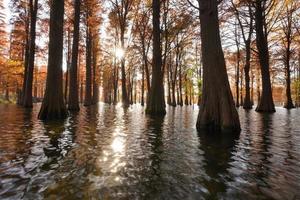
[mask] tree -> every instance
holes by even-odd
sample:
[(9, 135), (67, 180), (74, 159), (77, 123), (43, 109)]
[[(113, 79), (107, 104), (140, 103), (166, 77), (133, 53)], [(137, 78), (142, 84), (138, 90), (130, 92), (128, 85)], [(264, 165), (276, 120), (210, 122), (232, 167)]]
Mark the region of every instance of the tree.
[(48, 68), (46, 84), (46, 90), (44, 95), (44, 99), (39, 113), (38, 118), (43, 120), (64, 119), (67, 115), (66, 107), (64, 101), (63, 95), (62, 72), (62, 66), (63, 44), (63, 35), (64, 13), (64, 1), (60, 0), (52, 0), (50, 8), (50, 22), (49, 45), (48, 64)]
[(153, 31), (153, 48), (152, 71), (152, 75), (151, 86), (148, 99), (146, 111), (147, 114), (156, 115), (162, 115), (166, 114), (165, 106), (164, 91), (163, 81), (162, 58), (161, 50), (160, 27), (160, 7), (161, 5), (160, 0), (153, 0), (152, 5), (152, 11), (153, 11), (152, 15)]
[(203, 96), (200, 107), (197, 123), (197, 128), (199, 131), (203, 130), (227, 132), (240, 132), (240, 124), (238, 114), (234, 104), (233, 97), (231, 92), (226, 69), (225, 61), (220, 38), (218, 14), (218, 0), (200, 0), (198, 9), (200, 13), (201, 35), (201, 43), (203, 66)]
[(72, 54), (70, 71), (69, 94), (68, 109), (74, 111), (79, 111), (79, 104), (78, 83), (78, 58), (79, 38), (79, 32), (80, 18), (80, 14), (81, 0), (75, 0), (74, 9), (74, 28), (73, 35)]
[(23, 106), (26, 107), (32, 107), (32, 99), (33, 79), (34, 67), (35, 53), (35, 49), (36, 43), (35, 45), (36, 31), (36, 26), (38, 7), (38, 0), (30, 0), (29, 4), (30, 16), (30, 32), (29, 49), (29, 53), (27, 71), (26, 82), (24, 94), (24, 99)]
[(291, 2), (287, 1), (284, 4), (284, 8), (283, 15), (281, 20), (282, 28), (281, 26), (282, 32), (279, 34), (284, 36), (279, 38), (282, 44), (284, 52), (283, 55), (283, 61), (285, 68), (286, 89), (286, 98), (284, 106), (285, 108), (290, 109), (295, 107), (293, 103), (291, 91), (291, 59), (293, 50), (292, 45), (293, 42), (295, 38), (294, 30), (293, 25), (293, 20), (296, 10), (296, 6), (295, 2)]
[(254, 4), (255, 8), (255, 21), (256, 39), (256, 43), (258, 52), (258, 56), (261, 70), (262, 86), (262, 93), (256, 109), (256, 111), (261, 112), (275, 112), (275, 108), (272, 94), (272, 90), (270, 77), (270, 73), (269, 69), (270, 67), (269, 58), (268, 35), (267, 23), (266, 22), (267, 8), (266, 1), (256, 0), (255, 0)]

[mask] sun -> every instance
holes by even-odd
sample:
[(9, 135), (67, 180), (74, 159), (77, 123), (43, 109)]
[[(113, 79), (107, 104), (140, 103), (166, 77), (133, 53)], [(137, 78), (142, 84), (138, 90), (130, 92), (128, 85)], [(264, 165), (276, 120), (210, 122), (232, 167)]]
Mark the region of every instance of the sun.
[(125, 53), (123, 49), (121, 48), (116, 48), (115, 52), (115, 56), (119, 59), (122, 59), (123, 58)]

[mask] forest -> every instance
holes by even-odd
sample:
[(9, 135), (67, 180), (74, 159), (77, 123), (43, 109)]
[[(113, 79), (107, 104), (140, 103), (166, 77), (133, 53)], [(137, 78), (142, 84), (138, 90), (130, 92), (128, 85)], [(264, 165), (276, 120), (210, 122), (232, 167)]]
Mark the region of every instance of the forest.
[[(66, 198), (70, 195), (72, 199), (169, 199), (241, 199), (246, 192), (248, 199), (299, 199), (300, 141), (300, 50), (300, 1), (290, 0), (0, 0), (0, 123), (3, 133), (0, 137), (0, 178), (14, 186), (6, 191), (0, 184), (0, 199)], [(24, 162), (40, 163), (31, 169), (30, 183), (19, 185), (6, 176), (11, 175), (8, 170), (19, 155)], [(34, 185), (34, 177), (44, 177), (40, 170), (50, 173), (54, 170), (57, 176), (54, 182)], [(194, 171), (196, 180), (184, 173), (186, 167), (179, 159), (188, 159), (192, 170), (204, 171), (211, 179), (207, 180)], [(241, 163), (248, 166), (254, 163), (254, 181), (247, 175), (242, 185), (234, 181), (244, 174), (253, 174), (248, 171), (252, 166), (241, 169), (234, 163)], [(79, 175), (66, 175), (70, 180), (59, 177), (62, 167), (76, 170)], [(94, 177), (79, 183), (77, 189), (71, 190), (76, 184), (72, 182), (86, 176), (79, 173), (81, 169)], [(110, 159), (109, 154), (117, 159), (108, 161), (116, 165), (114, 175), (104, 173), (111, 168), (106, 166), (105, 159)], [(277, 190), (269, 176), (282, 176), (280, 182), (284, 189)], [(171, 159), (175, 159), (175, 170), (181, 178), (166, 170), (163, 166), (170, 166)], [(164, 177), (164, 173), (178, 181), (182, 181), (172, 194), (171, 180)], [(150, 166), (136, 158), (136, 154), (150, 159)], [(261, 155), (262, 159), (251, 160), (253, 156), (239, 158), (250, 153)], [(205, 162), (204, 167), (192, 159), (200, 155)], [(40, 149), (39, 157), (31, 158), (34, 147)], [(141, 150), (134, 143), (149, 145), (151, 149)], [(102, 134), (104, 138), (100, 146), (95, 138)], [(102, 187), (100, 182), (94, 183), (97, 176), (103, 178)], [(286, 174), (280, 170), (290, 162)], [(129, 154), (137, 163), (130, 165)], [(66, 163), (69, 158), (76, 166), (70, 166)], [(133, 170), (133, 166), (142, 168), (142, 172)], [(271, 164), (278, 155), (278, 164)], [(260, 176), (263, 180), (266, 185), (260, 185)], [(44, 143), (43, 137), (48, 137), (49, 142)], [(108, 142), (111, 149), (104, 151)], [(265, 167), (261, 176), (258, 169)], [(39, 135), (35, 140), (33, 135), (37, 131)], [(18, 191), (17, 186), (28, 187)], [(41, 189), (34, 194), (34, 187)], [(44, 144), (38, 147), (32, 144), (39, 143)], [(174, 154), (166, 154), (173, 148)], [(88, 188), (91, 193), (84, 191), (84, 187)], [(250, 187), (245, 182), (256, 185)], [(90, 163), (83, 167), (81, 163)], [(267, 173), (274, 170), (273, 175)]]

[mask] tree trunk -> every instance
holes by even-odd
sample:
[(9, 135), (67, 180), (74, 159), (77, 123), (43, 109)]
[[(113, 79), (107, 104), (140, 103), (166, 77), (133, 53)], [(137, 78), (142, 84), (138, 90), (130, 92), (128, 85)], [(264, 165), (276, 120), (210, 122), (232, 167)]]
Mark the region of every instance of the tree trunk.
[(258, 105), (256, 109), (256, 111), (261, 112), (275, 112), (275, 108), (273, 100), (269, 68), (269, 53), (268, 46), (267, 33), (264, 32), (265, 28), (264, 27), (265, 22), (264, 13), (262, 6), (262, 2), (260, 0), (256, 0), (256, 10), (255, 15), (256, 27), (255, 25), (256, 31), (256, 42), (261, 70), (262, 82), (262, 92), (260, 100)]
[(79, 111), (80, 109), (79, 104), (78, 83), (78, 58), (79, 38), (79, 32), (80, 18), (80, 14), (81, 0), (75, 0), (74, 9), (74, 23), (73, 28), (74, 26), (73, 35), (72, 54), (70, 70), (69, 94), (68, 105), (68, 110), (75, 111)]
[(171, 95), (171, 88), (170, 73), (170, 63), (167, 63), (167, 81), (168, 91), (167, 104), (170, 105), (172, 104)]
[(146, 65), (142, 64), (142, 76), (141, 91), (141, 105), (144, 106), (144, 96), (145, 82), (145, 66)]
[(67, 104), (68, 100), (68, 95), (69, 77), (71, 61), (71, 32), (69, 29), (68, 31), (67, 48), (67, 58), (66, 63), (67, 67), (66, 72), (65, 84), (64, 95), (64, 99)]
[(249, 39), (247, 42), (246, 40), (246, 57), (244, 69), (245, 77), (245, 93), (246, 91), (243, 107), (245, 109), (252, 109), (252, 105), (250, 93), (250, 74), (249, 76), (250, 68), (251, 50), (250, 46), (251, 44)]
[(93, 53), (92, 55), (93, 59), (93, 63), (92, 61), (93, 65), (93, 104), (97, 104), (99, 101), (99, 89), (97, 73), (97, 44), (95, 40), (93, 40)]
[(236, 100), (235, 104), (236, 102), (236, 107), (240, 107), (239, 96), (240, 92), (239, 94), (240, 88), (239, 90), (240, 78), (240, 52), (239, 41), (238, 37), (237, 26), (235, 28), (235, 38), (236, 36), (235, 40), (237, 49), (237, 53), (236, 60), (237, 58), (236, 69)]
[(179, 65), (179, 86), (178, 84), (179, 90), (179, 105), (182, 106), (183, 106), (183, 102), (182, 87), (182, 66), (180, 62)]
[(202, 0), (200, 6), (201, 11), (200, 16), (202, 48), (203, 68), (203, 98), (201, 102), (197, 123), (197, 130), (202, 130), (228, 132), (240, 132), (240, 126), (239, 117), (235, 106), (228, 79), (225, 62), (223, 51), (221, 45), (218, 16), (217, 0), (210, 0), (206, 1)]
[(9, 100), (9, 85), (10, 84), (6, 83), (5, 94), (5, 100), (9, 102), (10, 98)]
[(63, 48), (63, 35), (64, 13), (64, 1), (60, 0), (51, 0), (50, 17), (50, 23), (49, 44), (48, 67), (46, 85), (46, 89), (43, 102), (40, 110), (38, 118), (43, 120), (62, 119), (66, 117), (67, 113), (66, 108), (64, 103), (63, 92), (62, 66)]
[(26, 84), (24, 93), (24, 97), (23, 106), (29, 108), (33, 106), (32, 99), (33, 79), (34, 66), (35, 54), (35, 48), (36, 28), (37, 15), (38, 5), (38, 0), (30, 0), (30, 40), (29, 44), (30, 44), (29, 50), (28, 65), (27, 71)]
[(113, 89), (114, 89), (113, 93), (114, 91), (113, 96), (113, 104), (115, 104), (116, 105), (118, 101), (118, 87), (119, 77), (118, 79), (119, 75), (118, 68), (116, 63), (116, 59), (114, 57), (114, 72), (113, 76), (114, 78)]
[(286, 52), (286, 59), (285, 63), (286, 67), (286, 101), (284, 107), (288, 109), (290, 109), (295, 108), (295, 107), (292, 100), (291, 93), (291, 82), (290, 61), (290, 54), (291, 56), (290, 47), (290, 42), (288, 42), (288, 46)]
[(24, 65), (24, 69), (23, 84), (22, 88), (21, 99), (20, 104), (23, 105), (24, 101), (24, 100), (26, 85), (28, 70), (29, 53), (30, 46), (29, 39), (29, 17), (25, 19), (28, 19), (26, 20), (25, 21), (25, 31), (26, 37), (25, 46), (25, 50)]
[[(122, 90), (122, 102), (124, 107), (128, 107), (129, 105), (129, 99), (127, 90), (126, 85), (126, 80), (125, 63), (125, 58), (123, 57), (121, 61), (121, 74), (122, 80), (121, 78)], [(124, 28), (120, 28), (122, 29), (121, 32), (121, 46), (124, 51), (125, 45), (124, 37), (125, 31), (124, 32), (125, 26)]]
[(92, 68), (91, 70), (92, 65), (92, 61), (91, 56), (92, 56), (91, 49), (91, 34), (89, 28), (90, 27), (87, 27), (87, 31), (86, 46), (86, 78), (85, 91), (85, 95), (84, 106), (90, 106), (92, 103)]
[(152, 72), (151, 89), (150, 89), (148, 101), (146, 111), (147, 114), (156, 115), (162, 115), (166, 114), (165, 106), (164, 91), (163, 81), (162, 60), (161, 45), (160, 32), (160, 0), (153, 0), (152, 5), (153, 15), (152, 19), (153, 25), (153, 51)]

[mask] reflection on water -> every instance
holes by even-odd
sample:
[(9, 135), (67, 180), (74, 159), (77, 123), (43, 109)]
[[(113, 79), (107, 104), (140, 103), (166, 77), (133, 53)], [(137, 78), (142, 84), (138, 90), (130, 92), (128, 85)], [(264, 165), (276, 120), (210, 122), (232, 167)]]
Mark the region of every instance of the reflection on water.
[(289, 111), (279, 108), (276, 114), (261, 114), (251, 111), (239, 110), (243, 130), (240, 136), (235, 138), (225, 135), (214, 135), (198, 134), (195, 127), (198, 110), (196, 107), (168, 108), (168, 114), (162, 118), (152, 118), (145, 115), (144, 108), (136, 105), (126, 110), (118, 106), (100, 105), (89, 108), (82, 108), (80, 115), (73, 114), (64, 121), (47, 123), (37, 120), (38, 106), (34, 107), (32, 112), (13, 105), (0, 105), (0, 199), (183, 199), (300, 199), (300, 110), (293, 110)]

